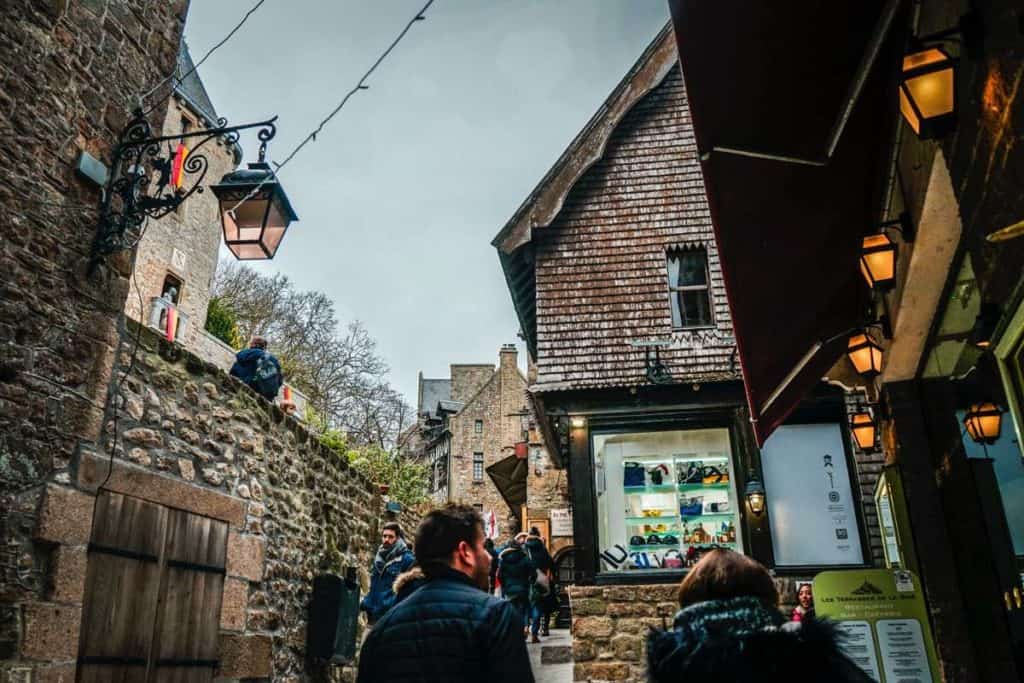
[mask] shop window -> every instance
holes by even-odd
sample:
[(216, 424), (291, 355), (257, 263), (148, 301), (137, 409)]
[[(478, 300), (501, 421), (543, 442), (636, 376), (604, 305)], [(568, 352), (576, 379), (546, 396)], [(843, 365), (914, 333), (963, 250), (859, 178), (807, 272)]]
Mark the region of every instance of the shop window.
[(707, 254), (706, 249), (669, 250), (667, 258), (667, 266), (673, 328), (680, 329), (712, 326), (713, 320), (710, 299)]
[(484, 457), (482, 452), (475, 452), (473, 455), (473, 482), (483, 482), (484, 464)]
[(767, 508), (776, 566), (860, 565), (864, 563), (858, 513), (858, 499), (854, 497), (850, 477), (851, 472), (840, 424), (804, 424), (779, 426), (762, 447), (762, 464)]
[(602, 572), (610, 572), (681, 568), (697, 559), (702, 551), (715, 547), (742, 549), (734, 472), (734, 462), (727, 428), (593, 435), (597, 500), (597, 523)]
[(474, 432), (479, 435), (483, 433), (483, 420), (475, 420), (474, 425)]

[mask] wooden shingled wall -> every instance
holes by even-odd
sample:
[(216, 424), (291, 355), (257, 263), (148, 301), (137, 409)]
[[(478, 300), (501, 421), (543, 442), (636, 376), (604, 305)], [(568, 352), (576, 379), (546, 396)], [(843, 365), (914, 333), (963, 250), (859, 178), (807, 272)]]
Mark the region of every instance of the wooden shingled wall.
[(114, 493), (103, 492), (98, 496), (90, 545), (77, 680), (86, 683), (106, 681), (177, 683), (209, 683), (218, 663), (218, 629), (225, 570), (228, 529), (226, 523)]
[[(731, 360), (735, 344), (720, 266), (682, 78), (677, 65), (625, 115), (611, 134), (602, 158), (586, 171), (567, 196), (563, 208), (550, 227), (535, 231), (538, 349), (536, 387), (556, 389), (625, 386), (644, 382), (644, 352), (629, 345), (631, 340), (669, 339), (673, 343), (660, 356), (677, 379), (696, 381), (738, 379), (738, 367)], [(698, 247), (707, 249), (714, 325), (704, 329), (673, 332), (665, 256), (672, 248)]]

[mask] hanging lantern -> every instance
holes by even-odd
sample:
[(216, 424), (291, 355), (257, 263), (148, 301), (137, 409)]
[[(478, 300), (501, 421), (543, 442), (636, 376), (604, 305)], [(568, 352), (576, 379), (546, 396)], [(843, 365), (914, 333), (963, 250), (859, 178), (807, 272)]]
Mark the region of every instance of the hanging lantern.
[(865, 410), (860, 410), (850, 416), (849, 425), (850, 429), (855, 441), (862, 452), (869, 453), (875, 450), (877, 428), (871, 413)]
[(999, 439), (1001, 428), (1001, 418), (1002, 412), (998, 406), (990, 401), (971, 405), (964, 419), (964, 424), (969, 435), (974, 442), (992, 445)]
[(752, 471), (750, 472), (745, 489), (745, 497), (748, 506), (751, 512), (754, 516), (760, 516), (763, 512), (765, 508), (765, 490), (763, 484)]
[(210, 188), (219, 200), (225, 244), (238, 260), (269, 259), (273, 258), (291, 222), (298, 219), (281, 185), (277, 181), (269, 165), (263, 162), (249, 163), (249, 168), (235, 171), (224, 176), (220, 183)]
[(852, 335), (848, 342), (847, 356), (858, 373), (868, 378), (872, 378), (880, 374), (883, 354), (882, 348), (865, 332)]
[(895, 269), (897, 245), (883, 232), (863, 237), (862, 248), (860, 262), (861, 271), (869, 287), (881, 289), (890, 289), (895, 281)]
[(928, 47), (913, 52), (904, 57), (899, 93), (901, 113), (920, 139), (931, 139), (946, 134), (956, 123), (956, 81), (957, 61), (941, 47)]

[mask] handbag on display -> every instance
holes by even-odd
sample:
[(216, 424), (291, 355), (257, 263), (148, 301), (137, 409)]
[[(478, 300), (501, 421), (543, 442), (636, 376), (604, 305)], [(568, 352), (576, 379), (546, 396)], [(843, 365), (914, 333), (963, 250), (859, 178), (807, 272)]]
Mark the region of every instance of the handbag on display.
[(652, 534), (647, 537), (646, 542), (649, 545), (658, 545), (663, 542), (662, 538), (655, 534)]
[(661, 537), (661, 544), (666, 545), (678, 545), (679, 542), (675, 535), (668, 534)]
[(661, 485), (664, 481), (664, 477), (668, 476), (669, 472), (668, 468), (665, 464), (661, 464), (647, 471), (651, 478), (651, 482), (655, 485)]
[(698, 496), (685, 499), (681, 502), (680, 509), (681, 516), (698, 516), (702, 514), (703, 506), (703, 497)]
[(646, 545), (646, 542), (643, 536), (635, 535), (630, 538), (630, 545), (636, 546), (639, 545)]
[(622, 545), (616, 544), (610, 548), (605, 550), (600, 553), (600, 558), (607, 564), (610, 569), (620, 569), (629, 557), (628, 551)]
[(646, 481), (644, 468), (640, 463), (634, 462), (626, 462), (624, 465), (624, 472), (623, 476), (624, 486), (629, 487), (643, 487)]
[(684, 562), (682, 555), (678, 550), (673, 549), (666, 551), (662, 562), (662, 566), (667, 569), (674, 569), (683, 568)]
[(728, 471), (715, 466), (708, 466), (703, 468), (702, 469), (702, 483), (705, 485), (709, 485), (727, 483), (729, 479)]
[(690, 462), (685, 470), (680, 469), (678, 476), (679, 483), (686, 484), (701, 483), (703, 478), (703, 463), (700, 461)]
[(660, 568), (661, 564), (657, 554), (652, 552), (643, 551), (641, 552), (634, 552), (629, 555), (632, 560), (632, 567), (636, 569), (645, 569)]
[(707, 502), (704, 504), (705, 508), (705, 514), (726, 513), (730, 511), (729, 501), (717, 501), (715, 502)]

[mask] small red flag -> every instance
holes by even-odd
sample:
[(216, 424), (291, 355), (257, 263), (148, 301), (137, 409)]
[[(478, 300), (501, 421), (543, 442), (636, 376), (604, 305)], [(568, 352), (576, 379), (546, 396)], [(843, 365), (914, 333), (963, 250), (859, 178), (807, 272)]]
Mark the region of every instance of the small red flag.
[(184, 178), (184, 164), (189, 152), (188, 148), (183, 143), (179, 143), (176, 149), (172, 164), (171, 184), (176, 190), (181, 188)]
[(175, 307), (169, 306), (167, 308), (166, 328), (165, 331), (166, 339), (171, 342), (175, 341), (178, 322), (178, 315)]

